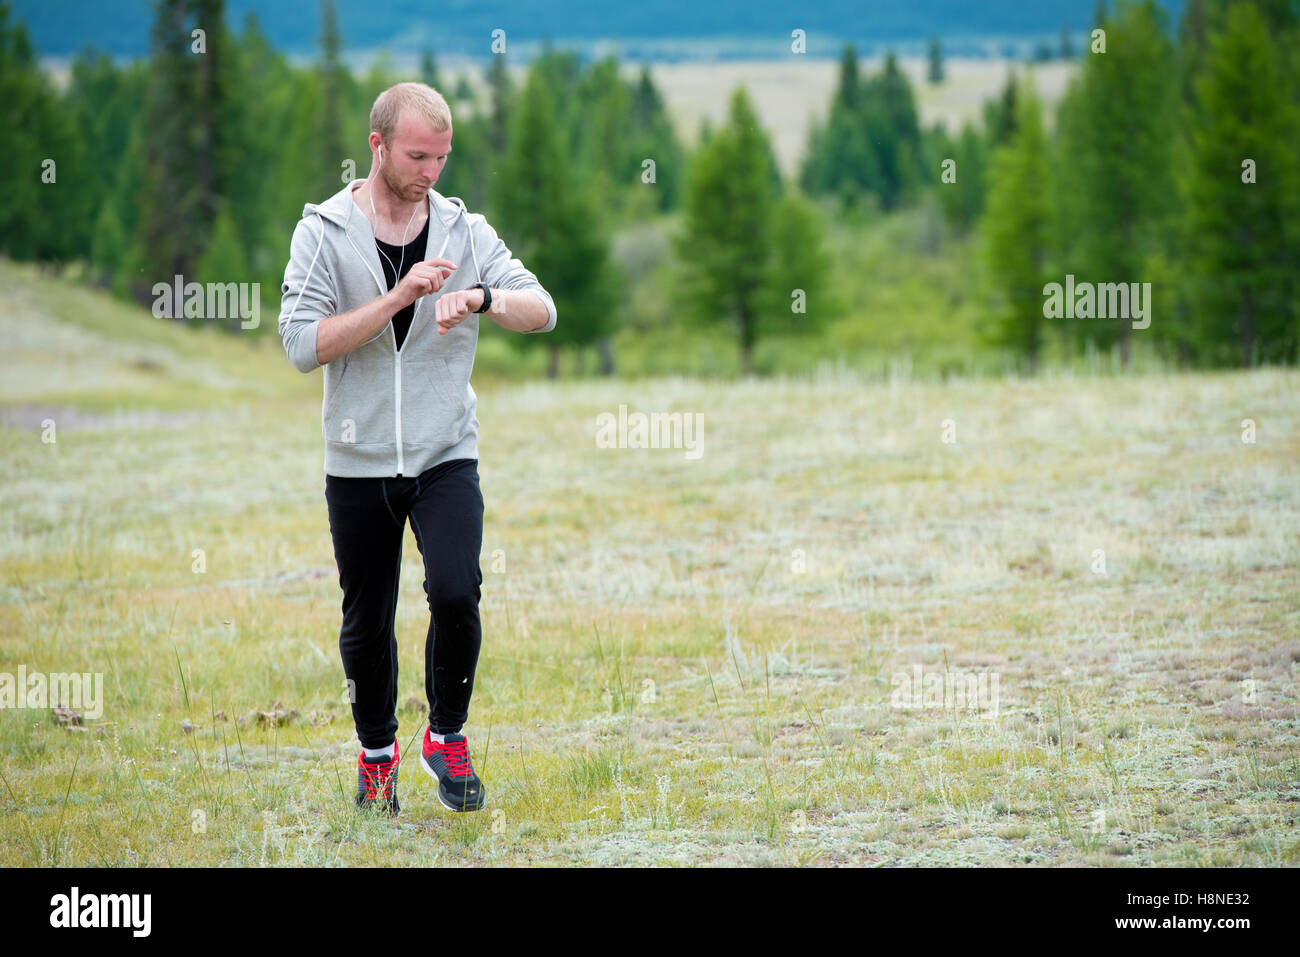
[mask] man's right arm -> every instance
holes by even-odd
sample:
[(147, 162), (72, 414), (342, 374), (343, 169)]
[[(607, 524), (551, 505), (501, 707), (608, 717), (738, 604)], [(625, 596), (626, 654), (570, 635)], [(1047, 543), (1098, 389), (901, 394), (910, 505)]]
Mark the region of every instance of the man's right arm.
[(324, 365), (352, 351), (377, 334), (404, 305), (399, 303), (396, 288), (351, 311), (323, 319), (317, 324), (315, 344), (317, 365)]
[[(455, 264), (439, 259), (416, 263), (392, 290), (357, 308), (338, 314), (334, 278), (321, 258), (324, 236), (309, 225), (305, 218), (296, 227), (292, 238), (290, 259), (285, 271), (278, 328), (287, 354), (294, 367), (305, 374), (352, 351), (376, 335), (394, 315), (421, 296), (439, 290)], [(314, 224), (322, 230), (325, 224), (318, 216)]]

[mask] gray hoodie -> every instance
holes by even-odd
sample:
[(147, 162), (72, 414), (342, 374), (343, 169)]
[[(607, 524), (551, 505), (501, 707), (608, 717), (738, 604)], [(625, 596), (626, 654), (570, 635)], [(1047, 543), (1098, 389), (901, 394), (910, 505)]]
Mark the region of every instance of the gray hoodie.
[[(481, 214), (469, 213), (459, 197), (445, 197), (430, 188), (431, 217), (425, 258), (444, 258), (458, 265), (440, 291), (417, 299), (410, 329), (399, 352), (391, 321), (357, 349), (325, 364), (322, 410), (325, 474), (344, 477), (414, 476), (447, 460), (477, 457), (476, 395), (470, 383), (481, 316), (475, 313), (446, 333), (439, 336), (434, 312), (436, 299), (444, 292), (463, 290), (480, 280), (493, 289), (532, 290), (545, 302), (550, 320), (535, 332), (554, 330), (557, 317), (554, 302), (533, 273), (517, 260)], [(354, 181), (321, 204), (306, 204), (292, 237), (290, 258), (285, 270), (278, 327), (288, 359), (305, 374), (317, 368), (316, 339), (319, 321), (362, 306), (388, 291), (370, 223), (351, 197), (351, 191), (365, 181)]]

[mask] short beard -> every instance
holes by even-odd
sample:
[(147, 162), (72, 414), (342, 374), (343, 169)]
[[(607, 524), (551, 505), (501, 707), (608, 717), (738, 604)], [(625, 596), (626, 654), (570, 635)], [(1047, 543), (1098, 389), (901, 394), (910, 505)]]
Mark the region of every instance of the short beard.
[(380, 168), (380, 174), (383, 178), (387, 188), (391, 195), (403, 202), (411, 202), (406, 197), (400, 183), (396, 182), (385, 172)]

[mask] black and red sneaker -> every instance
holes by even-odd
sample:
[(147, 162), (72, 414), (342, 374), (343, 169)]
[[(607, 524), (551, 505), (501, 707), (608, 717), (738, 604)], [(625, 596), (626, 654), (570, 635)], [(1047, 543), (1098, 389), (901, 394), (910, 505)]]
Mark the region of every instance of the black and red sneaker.
[(421, 756), (420, 764), (438, 783), (438, 799), (443, 806), (453, 811), (475, 811), (483, 808), (486, 796), (485, 788), (472, 769), (467, 740), (462, 734), (453, 733), (444, 735), (444, 743), (438, 743), (430, 738), (431, 728), (426, 728)]
[(358, 759), (358, 786), (356, 796), (356, 804), (361, 807), (383, 807), (390, 815), (397, 815), (400, 810), (397, 794), (397, 782), (400, 759), (400, 748), (395, 740), (394, 745), (394, 755), (390, 758), (367, 758), (363, 749)]

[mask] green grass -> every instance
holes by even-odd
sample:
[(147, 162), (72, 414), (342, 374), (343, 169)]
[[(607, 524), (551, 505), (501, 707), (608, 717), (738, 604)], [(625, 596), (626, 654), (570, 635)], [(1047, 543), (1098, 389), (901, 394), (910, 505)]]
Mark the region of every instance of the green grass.
[[(851, 376), (504, 383), (477, 379), (485, 504), (483, 645), (467, 732), (490, 799), (484, 813), (452, 816), (411, 761), (399, 779), (403, 813), (397, 823), (359, 816), (351, 806), (357, 748), (338, 659), (339, 594), (322, 492), (319, 376), (294, 372), (277, 340), (190, 333), (23, 267), (0, 262), (0, 332), (4, 333), (0, 670), (103, 672), (104, 714), (80, 733), (56, 726), (48, 710), (0, 709), (0, 865), (879, 864), (1294, 865), (1299, 858), (1296, 666), (1300, 658), (1299, 373), (1282, 370), (1180, 376), (1055, 373), (1030, 381)], [(399, 601), (399, 734), (409, 755), (422, 729), (422, 645), (427, 622), (416, 541), (408, 531)], [(595, 417), (618, 407), (702, 413), (704, 452), (596, 448)], [(926, 674), (984, 672), (999, 676), (999, 715), (991, 720), (954, 706), (894, 707), (892, 683), (919, 663)], [(1242, 444), (1240, 421), (1257, 422), (1258, 443)], [(41, 442), (43, 420), (54, 420), (56, 442)], [(287, 721), (257, 720), (278, 707)]]

